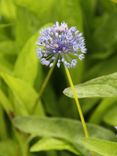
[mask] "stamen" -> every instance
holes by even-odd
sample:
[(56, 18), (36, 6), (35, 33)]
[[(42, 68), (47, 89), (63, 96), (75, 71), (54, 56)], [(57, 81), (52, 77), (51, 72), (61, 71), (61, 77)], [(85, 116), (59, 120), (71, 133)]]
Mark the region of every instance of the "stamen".
[[(60, 24), (58, 23), (60, 22), (56, 22), (53, 26), (41, 30), (40, 35), (37, 42), (38, 49), (37, 50), (37, 55), (40, 59), (42, 64), (46, 65), (47, 66), (52, 67), (54, 62), (56, 58), (58, 59), (57, 63), (57, 67), (59, 68), (62, 62), (66, 67), (70, 68), (76, 66), (78, 57), (80, 60), (84, 59), (84, 53), (86, 53), (86, 51), (84, 39), (81, 33), (74, 27), (68, 28), (68, 25), (64, 22)], [(72, 56), (74, 57), (71, 57)]]

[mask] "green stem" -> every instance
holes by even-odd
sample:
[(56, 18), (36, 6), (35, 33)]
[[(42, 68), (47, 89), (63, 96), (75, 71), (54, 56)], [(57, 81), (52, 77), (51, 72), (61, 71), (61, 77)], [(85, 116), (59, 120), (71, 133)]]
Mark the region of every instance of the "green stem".
[(43, 83), (39, 92), (39, 95), (33, 107), (32, 112), (32, 114), (35, 110), (37, 106), (38, 102), (38, 101), (42, 95), (44, 91), (51, 76), (53, 72), (54, 68), (56, 64), (56, 59), (54, 63), (54, 64), (50, 69)]
[(29, 147), (28, 138), (29, 136), (25, 134), (21, 133), (23, 132), (18, 132), (13, 126), (14, 130), (14, 133), (19, 145), (19, 151), (20, 149), (19, 153), (21, 153), (17, 155), (19, 156), (21, 155), (24, 156), (29, 156)]
[(68, 71), (67, 67), (63, 66), (65, 67), (66, 74), (71, 88), (73, 93), (75, 102), (78, 110), (81, 121), (83, 128), (86, 139), (87, 137), (88, 139), (89, 135), (86, 123), (84, 119), (84, 118), (80, 104), (78, 98), (75, 88), (73, 84), (73, 83), (69, 70)]
[(38, 97), (39, 99), (42, 95), (44, 91), (49, 80), (53, 72), (55, 66), (55, 62), (54, 64), (50, 69), (46, 78), (45, 79), (44, 83), (42, 85), (41, 89), (39, 93), (39, 97)]

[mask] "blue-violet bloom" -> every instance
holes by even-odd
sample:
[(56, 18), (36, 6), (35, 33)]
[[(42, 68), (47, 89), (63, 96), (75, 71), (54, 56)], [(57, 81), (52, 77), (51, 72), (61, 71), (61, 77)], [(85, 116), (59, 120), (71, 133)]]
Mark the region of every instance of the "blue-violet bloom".
[(59, 22), (56, 22), (53, 26), (46, 28), (42, 29), (40, 33), (40, 37), (38, 38), (37, 45), (38, 46), (37, 50), (37, 54), (41, 61), (41, 63), (47, 66), (52, 67), (55, 61), (56, 61), (58, 69), (60, 66), (62, 62), (67, 68), (70, 68), (76, 66), (78, 58), (79, 59), (81, 60), (84, 59), (84, 55), (86, 52), (84, 37), (81, 35), (83, 34), (79, 32), (76, 27), (71, 27), (69, 28), (67, 24), (63, 22), (64, 23), (59, 24)]

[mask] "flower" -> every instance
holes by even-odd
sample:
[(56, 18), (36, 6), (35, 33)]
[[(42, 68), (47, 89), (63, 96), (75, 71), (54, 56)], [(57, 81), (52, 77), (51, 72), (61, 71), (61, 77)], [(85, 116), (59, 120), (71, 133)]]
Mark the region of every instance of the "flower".
[(58, 23), (60, 22), (56, 22), (53, 26), (46, 28), (42, 29), (40, 33), (40, 37), (38, 38), (37, 45), (38, 46), (37, 51), (37, 55), (40, 59), (42, 64), (47, 66), (52, 67), (53, 66), (55, 61), (57, 62), (57, 67), (59, 68), (62, 62), (67, 68), (70, 68), (76, 66), (78, 58), (79, 59), (81, 60), (84, 59), (84, 55), (86, 52), (84, 38), (80, 32), (75, 28), (77, 27), (71, 27), (69, 28), (67, 24), (64, 22), (60, 24)]

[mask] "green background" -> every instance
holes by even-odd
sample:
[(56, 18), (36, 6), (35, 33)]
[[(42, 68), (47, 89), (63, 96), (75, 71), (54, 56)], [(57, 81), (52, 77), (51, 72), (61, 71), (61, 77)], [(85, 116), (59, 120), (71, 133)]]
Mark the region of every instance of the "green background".
[[(95, 152), (95, 156), (117, 156), (116, 130), (117, 122), (117, 40), (117, 5), (116, 1), (106, 0), (0, 0), (0, 156), (73, 156), (77, 155), (84, 156), (88, 156), (92, 151)], [(39, 60), (36, 55), (36, 44), (40, 29), (51, 24), (56, 22), (56, 21), (68, 23), (69, 26), (75, 26), (84, 34), (87, 50), (86, 58), (82, 61), (79, 61), (77, 66), (70, 71), (73, 81), (76, 86), (76, 90), (80, 99), (81, 106), (87, 123), (91, 138), (86, 139), (83, 134), (82, 126), (80, 122), (78, 113), (74, 102), (72, 93), (70, 89), (65, 89), (69, 86), (63, 65), (59, 70), (56, 66), (46, 88), (34, 111), (32, 111), (34, 105), (38, 97), (41, 86), (48, 73), (49, 68), (41, 65)]]

